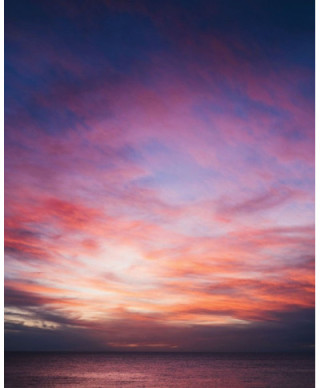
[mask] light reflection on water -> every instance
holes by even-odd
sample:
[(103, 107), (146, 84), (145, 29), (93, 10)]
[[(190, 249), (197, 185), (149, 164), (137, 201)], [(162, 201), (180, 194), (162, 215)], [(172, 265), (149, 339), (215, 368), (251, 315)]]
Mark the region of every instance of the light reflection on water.
[(85, 387), (173, 387), (260, 388), (310, 388), (314, 387), (314, 359), (313, 355), (275, 354), (190, 354), (173, 353), (169, 354), (151, 353), (29, 353), (5, 353), (5, 387)]

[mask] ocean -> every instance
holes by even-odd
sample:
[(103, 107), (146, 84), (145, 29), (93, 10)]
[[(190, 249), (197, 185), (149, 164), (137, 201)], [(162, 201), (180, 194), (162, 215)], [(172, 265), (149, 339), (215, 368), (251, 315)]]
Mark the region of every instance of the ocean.
[(179, 387), (252, 388), (310, 388), (315, 386), (315, 363), (313, 354), (267, 353), (62, 353), (54, 352), (30, 353), (6, 352), (4, 365), (5, 379), (5, 387), (21, 388), (26, 387), (130, 387)]

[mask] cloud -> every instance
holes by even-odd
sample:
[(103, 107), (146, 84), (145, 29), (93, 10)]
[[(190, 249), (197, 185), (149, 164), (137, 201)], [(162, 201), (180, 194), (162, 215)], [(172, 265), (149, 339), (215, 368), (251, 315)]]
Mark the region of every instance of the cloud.
[(92, 326), (88, 329), (79, 329), (63, 327), (55, 331), (37, 328), (15, 327), (19, 330), (11, 330), (6, 337), (6, 347), (12, 349), (45, 350), (49, 349), (60, 350), (74, 349), (79, 350), (135, 350), (160, 351), (164, 348), (158, 345), (169, 343), (169, 347), (164, 347), (165, 350), (182, 351), (238, 351), (244, 349), (248, 351), (269, 351), (284, 350), (289, 351), (294, 350), (309, 351), (308, 344), (314, 339), (314, 312), (306, 309), (291, 313), (280, 313), (281, 319), (274, 323), (260, 323), (250, 327), (242, 326), (199, 326), (183, 327), (153, 324), (149, 322), (134, 322), (120, 321), (104, 323), (103, 337), (100, 328)]
[[(314, 300), (314, 122), (312, 53), (306, 44), (297, 45), (296, 40), (313, 33), (306, 15), (296, 20), (296, 14), (286, 10), (285, 24), (291, 34), (278, 31), (283, 8), (278, 4), (274, 7), (279, 13), (247, 4), (230, 8), (223, 3), (164, 2), (160, 8), (158, 4), (105, 1), (76, 3), (32, 1), (28, 7), (21, 2), (8, 6), (6, 22), (5, 241), (5, 301), (11, 312), (7, 317), (7, 349), (41, 349), (40, 342), (47, 349), (230, 350), (301, 350), (313, 341), (313, 336), (302, 331), (311, 328)], [(261, 24), (268, 27), (268, 33), (247, 34)], [(232, 23), (220, 23), (226, 15)]]
[(294, 198), (300, 197), (304, 194), (300, 191), (296, 190), (291, 190), (287, 188), (272, 189), (260, 195), (255, 196), (251, 198), (240, 203), (237, 203), (233, 205), (222, 205), (221, 208), (220, 213), (233, 215), (251, 213), (268, 210), (284, 203), (284, 202), (292, 200)]

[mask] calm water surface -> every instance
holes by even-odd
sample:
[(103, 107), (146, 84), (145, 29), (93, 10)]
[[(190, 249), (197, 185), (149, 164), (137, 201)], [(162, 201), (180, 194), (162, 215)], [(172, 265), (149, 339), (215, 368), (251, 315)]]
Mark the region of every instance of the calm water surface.
[(5, 354), (5, 387), (81, 387), (196, 387), (239, 388), (309, 388), (314, 387), (314, 356), (302, 354), (237, 354), (233, 353), (217, 354), (207, 354), (125, 353), (18, 353), (10, 352)]

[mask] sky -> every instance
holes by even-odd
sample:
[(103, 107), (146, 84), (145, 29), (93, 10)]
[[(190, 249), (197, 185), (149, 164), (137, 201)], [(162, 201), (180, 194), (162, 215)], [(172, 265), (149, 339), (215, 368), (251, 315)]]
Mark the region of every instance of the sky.
[(290, 0), (165, 0), (161, 1), (87, 0), (5, 0), (5, 350), (138, 351), (314, 351), (314, 1)]

